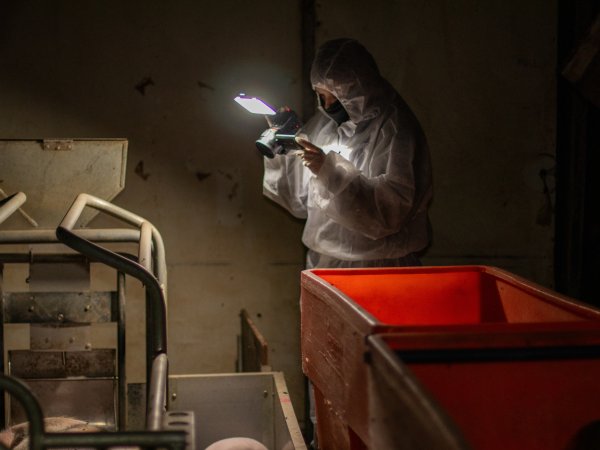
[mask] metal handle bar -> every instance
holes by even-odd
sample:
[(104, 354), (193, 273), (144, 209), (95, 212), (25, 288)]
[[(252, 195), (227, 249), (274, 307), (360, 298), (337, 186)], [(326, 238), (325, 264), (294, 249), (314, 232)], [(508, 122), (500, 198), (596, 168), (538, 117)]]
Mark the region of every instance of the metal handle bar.
[[(147, 220), (131, 212), (98, 198), (88, 194), (83, 193), (78, 195), (71, 207), (60, 224), (60, 227), (69, 230), (73, 229), (83, 210), (87, 206), (97, 209), (110, 215), (140, 228), (140, 254), (148, 254), (146, 247), (150, 241), (146, 237), (147, 232), (151, 235), (151, 239), (155, 253), (156, 276), (164, 293), (165, 299), (167, 296), (167, 277), (166, 262), (164, 244), (161, 236), (157, 229)], [(144, 261), (144, 267), (149, 268), (149, 262)]]
[(146, 425), (146, 429), (153, 431), (159, 430), (162, 424), (162, 419), (166, 409), (166, 398), (168, 374), (168, 359), (166, 354), (160, 354), (152, 361), (152, 370), (150, 380), (150, 385), (148, 391)]
[(147, 352), (152, 351), (152, 356), (154, 357), (161, 353), (166, 353), (167, 349), (166, 322), (166, 303), (164, 297), (163, 291), (157, 279), (143, 266), (123, 256), (104, 248), (77, 235), (63, 226), (59, 226), (56, 230), (56, 235), (59, 241), (71, 248), (81, 253), (91, 259), (96, 260), (138, 279), (145, 285), (148, 297), (151, 307), (149, 312), (152, 316), (151, 320), (154, 326), (153, 335), (152, 349), (148, 349)]

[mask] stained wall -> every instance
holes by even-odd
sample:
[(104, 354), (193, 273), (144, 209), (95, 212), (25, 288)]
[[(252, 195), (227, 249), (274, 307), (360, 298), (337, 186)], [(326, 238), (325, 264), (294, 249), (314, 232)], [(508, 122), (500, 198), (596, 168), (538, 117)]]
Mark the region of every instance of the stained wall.
[[(229, 372), (234, 370), (240, 309), (246, 308), (269, 342), (272, 368), (284, 371), (299, 415), (302, 420), (303, 381), (299, 366), (299, 272), (303, 266), (304, 250), (300, 242), (302, 224), (261, 196), (262, 162), (252, 143), (265, 126), (263, 118), (249, 115), (231, 100), (240, 90), (262, 96), (273, 104), (301, 108), (301, 11), (298, 4), (267, 1), (243, 2), (228, 0), (219, 2), (79, 2), (57, 1), (3, 2), (0, 17), (0, 138), (87, 137), (123, 137), (129, 140), (126, 188), (113, 202), (150, 220), (161, 232), (166, 244), (169, 275), (169, 356), (171, 373)], [(357, 37), (372, 51), (383, 73), (412, 106), (423, 125), (431, 147), (435, 188), (431, 215), (435, 241), (424, 259), (425, 265), (487, 264), (500, 266), (548, 286), (552, 285), (556, 6), (554, 1), (378, 1), (367, 2), (333, 0), (316, 3), (316, 43), (339, 36)], [(128, 368), (139, 377), (143, 374), (141, 352), (143, 338), (139, 320), (142, 308), (131, 306)], [(111, 221), (100, 216), (91, 226), (111, 226)], [(97, 269), (100, 285), (111, 277)], [(140, 295), (141, 288), (131, 281), (132, 295)]]

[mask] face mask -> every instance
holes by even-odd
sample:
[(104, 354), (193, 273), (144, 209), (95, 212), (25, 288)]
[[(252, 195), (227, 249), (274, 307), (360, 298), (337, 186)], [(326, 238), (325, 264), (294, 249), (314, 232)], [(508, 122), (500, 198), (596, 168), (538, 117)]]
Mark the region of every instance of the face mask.
[(349, 116), (345, 109), (339, 101), (334, 102), (334, 103), (324, 110), (335, 122), (339, 125), (349, 120)]

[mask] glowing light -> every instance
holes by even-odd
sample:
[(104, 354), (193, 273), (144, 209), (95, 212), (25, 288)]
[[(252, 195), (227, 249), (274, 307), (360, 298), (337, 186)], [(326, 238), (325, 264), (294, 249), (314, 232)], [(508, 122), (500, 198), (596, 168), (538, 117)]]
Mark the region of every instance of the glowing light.
[(247, 97), (243, 94), (241, 94), (234, 99), (234, 100), (243, 107), (251, 113), (269, 115), (275, 115), (276, 111), (271, 107), (261, 100), (257, 98), (251, 97)]
[(326, 145), (322, 148), (325, 154), (326, 154), (333, 151), (334, 152), (339, 154), (346, 159), (349, 159), (350, 154), (352, 150), (352, 149), (344, 145), (336, 144), (328, 144), (330, 145)]

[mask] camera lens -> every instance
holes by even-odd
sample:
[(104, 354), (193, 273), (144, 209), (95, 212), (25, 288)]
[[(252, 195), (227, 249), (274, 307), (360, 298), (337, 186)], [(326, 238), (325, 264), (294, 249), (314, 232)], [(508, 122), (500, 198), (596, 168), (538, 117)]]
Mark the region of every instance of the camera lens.
[(272, 128), (265, 131), (256, 142), (257, 149), (265, 156), (269, 158), (273, 158), (275, 156), (277, 144), (275, 134), (276, 136), (276, 129)]

